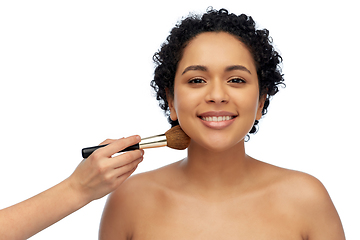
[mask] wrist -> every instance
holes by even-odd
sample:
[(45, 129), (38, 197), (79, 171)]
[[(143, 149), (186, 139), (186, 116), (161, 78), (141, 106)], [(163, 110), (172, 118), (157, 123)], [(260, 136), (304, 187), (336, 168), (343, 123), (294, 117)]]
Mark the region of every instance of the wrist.
[(80, 208), (86, 205), (92, 201), (92, 200), (88, 194), (77, 184), (76, 183), (70, 176), (70, 177), (64, 180), (63, 183), (65, 187), (68, 191), (69, 195), (73, 200), (74, 198), (75, 204), (76, 204), (78, 208)]

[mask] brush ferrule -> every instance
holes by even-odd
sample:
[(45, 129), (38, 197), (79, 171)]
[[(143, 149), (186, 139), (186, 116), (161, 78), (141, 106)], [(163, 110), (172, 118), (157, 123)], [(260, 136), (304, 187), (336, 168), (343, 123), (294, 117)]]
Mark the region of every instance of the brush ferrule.
[(139, 148), (142, 149), (151, 148), (167, 146), (167, 142), (166, 135), (164, 134), (160, 134), (162, 135), (158, 135), (146, 138), (141, 139), (140, 143), (139, 144)]

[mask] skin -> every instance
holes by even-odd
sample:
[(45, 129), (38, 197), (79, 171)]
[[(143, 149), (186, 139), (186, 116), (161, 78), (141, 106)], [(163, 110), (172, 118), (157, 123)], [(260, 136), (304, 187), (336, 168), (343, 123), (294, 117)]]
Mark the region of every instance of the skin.
[(93, 200), (101, 198), (117, 188), (126, 179), (134, 172), (137, 166), (142, 160), (143, 151), (139, 150), (128, 152), (112, 158), (113, 154), (140, 141), (140, 136), (131, 136), (133, 137), (124, 138), (117, 140), (106, 140), (101, 144), (109, 144), (109, 145), (96, 151), (88, 158), (82, 161), (71, 176), (57, 185), (31, 198), (22, 202), (7, 208), (0, 210), (0, 240), (25, 240), (77, 210), (86, 205)]
[[(200, 33), (187, 46), (177, 69), (173, 95), (167, 94), (172, 120), (178, 119), (182, 128), (192, 139), (185, 159), (153, 171), (136, 175), (124, 182), (109, 198), (104, 211), (99, 234), (101, 240), (128, 239), (237, 239), (336, 240), (345, 239), (343, 229), (337, 212), (324, 186), (315, 178), (306, 174), (281, 168), (253, 159), (245, 153), (244, 139), (256, 119), (260, 119), (265, 97), (259, 95), (259, 89), (255, 66), (252, 56), (243, 43), (233, 36), (225, 32), (215, 33)], [(234, 116), (234, 119), (223, 122), (204, 122), (201, 117), (220, 114)]]

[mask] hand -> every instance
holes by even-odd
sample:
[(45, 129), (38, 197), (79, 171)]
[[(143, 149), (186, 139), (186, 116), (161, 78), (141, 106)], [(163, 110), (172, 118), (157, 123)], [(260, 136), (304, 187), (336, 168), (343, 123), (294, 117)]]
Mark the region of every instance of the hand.
[(123, 138), (118, 140), (106, 140), (99, 145), (110, 144), (93, 152), (88, 158), (83, 160), (69, 178), (71, 185), (74, 189), (77, 192), (88, 202), (102, 197), (113, 191), (135, 171), (138, 165), (143, 159), (144, 150), (137, 150), (126, 152), (114, 157), (111, 156), (129, 146), (139, 143), (141, 139), (139, 136), (132, 136), (127, 138)]

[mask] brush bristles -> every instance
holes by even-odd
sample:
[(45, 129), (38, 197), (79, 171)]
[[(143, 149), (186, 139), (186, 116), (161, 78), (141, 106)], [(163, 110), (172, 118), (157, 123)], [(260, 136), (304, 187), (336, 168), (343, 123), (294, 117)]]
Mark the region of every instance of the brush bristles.
[(179, 125), (176, 126), (170, 129), (165, 133), (167, 141), (167, 146), (174, 149), (181, 150), (186, 149), (189, 145), (191, 140), (187, 134), (183, 131)]

